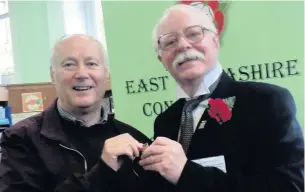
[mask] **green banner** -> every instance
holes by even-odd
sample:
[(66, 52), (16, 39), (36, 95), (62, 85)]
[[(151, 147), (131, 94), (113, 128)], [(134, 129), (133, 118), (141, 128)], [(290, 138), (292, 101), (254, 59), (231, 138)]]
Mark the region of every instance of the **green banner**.
[[(220, 62), (226, 72), (236, 80), (260, 81), (279, 85), (288, 88), (294, 96), (297, 106), (297, 116), (303, 128), (304, 106), (304, 78), (303, 74), (304, 68), (304, 2), (290, 1), (277, 2), (273, 1), (255, 1), (251, 2), (233, 1), (222, 1), (217, 4), (205, 4), (197, 5), (213, 17), (218, 28), (221, 32), (221, 39)], [(175, 1), (103, 1), (102, 5), (110, 68), (112, 89), (116, 118), (135, 127), (147, 135), (152, 137), (154, 121), (157, 115), (167, 108), (176, 98), (176, 83), (158, 60), (152, 46), (152, 30), (166, 8), (178, 2)]]

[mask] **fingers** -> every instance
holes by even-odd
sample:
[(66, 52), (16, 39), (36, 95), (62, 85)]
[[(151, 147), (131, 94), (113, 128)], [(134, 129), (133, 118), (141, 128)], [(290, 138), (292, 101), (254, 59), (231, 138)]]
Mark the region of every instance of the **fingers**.
[(162, 175), (163, 175), (162, 168), (161, 170), (162, 166), (162, 162), (158, 162), (160, 163), (151, 164), (144, 166), (143, 167), (144, 170), (154, 171), (158, 172)]
[(173, 140), (169, 139), (165, 137), (157, 137), (156, 140), (151, 144), (154, 145), (159, 145), (164, 146), (169, 145), (173, 143)]
[(144, 144), (140, 143), (130, 135), (128, 134), (124, 134), (122, 135), (122, 139), (126, 144), (127, 142), (130, 148), (131, 148), (133, 152), (133, 156), (135, 157), (139, 157), (140, 153), (140, 151), (143, 147), (143, 145)]
[(137, 143), (136, 148), (137, 146), (138, 150), (142, 150), (144, 146), (143, 145), (142, 143)]
[(138, 151), (142, 148), (142, 144), (140, 143), (127, 133), (125, 134), (124, 134), (117, 136), (115, 140), (113, 141), (116, 146), (117, 150), (117, 156), (122, 155), (126, 155), (133, 160), (134, 158), (139, 156), (140, 152)]
[(169, 151), (173, 148), (175, 148), (174, 146), (176, 145), (176, 141), (174, 141), (165, 137), (157, 137), (155, 141), (144, 151), (141, 157), (143, 159), (148, 157), (152, 155), (158, 155)]
[(137, 146), (137, 144), (132, 144), (128, 143), (129, 147), (131, 148), (133, 157), (138, 157), (139, 155), (139, 150)]
[(101, 159), (110, 167), (114, 170), (117, 171), (121, 166), (124, 160), (122, 159), (125, 159), (120, 157), (125, 156), (126, 156), (132, 160), (139, 156), (139, 152), (142, 148), (142, 144), (140, 143), (131, 136), (128, 134), (123, 134), (107, 139), (104, 143), (104, 145), (102, 150)]
[(152, 145), (150, 146), (145, 150), (141, 156), (141, 159), (144, 159), (149, 157), (150, 156), (163, 154), (166, 149), (165, 147), (156, 145)]
[(110, 146), (110, 145), (104, 147), (106, 152), (110, 158), (111, 155), (113, 159), (114, 157), (115, 159), (122, 155), (125, 155), (132, 159), (133, 159), (134, 153), (132, 147), (128, 143), (122, 142), (118, 141), (120, 142), (116, 142), (115, 145)]
[(123, 144), (127, 146), (121, 148), (124, 152), (120, 155), (126, 155), (132, 160), (134, 160), (135, 156), (136, 158), (138, 154), (139, 153), (137, 149), (132, 145), (127, 143), (125, 143)]
[(139, 164), (144, 167), (149, 165), (158, 163), (162, 162), (163, 156), (164, 155), (156, 155), (154, 156), (150, 156), (146, 158), (139, 161)]

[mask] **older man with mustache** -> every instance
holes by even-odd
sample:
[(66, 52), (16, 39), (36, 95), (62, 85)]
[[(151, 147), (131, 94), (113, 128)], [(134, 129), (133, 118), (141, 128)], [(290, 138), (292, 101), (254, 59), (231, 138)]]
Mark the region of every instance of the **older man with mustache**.
[(230, 78), (223, 70), (218, 60), (220, 46), (216, 28), (208, 16), (201, 11), (193, 7), (185, 5), (175, 5), (167, 10), (156, 26), (153, 35), (154, 48), (160, 61), (178, 83), (181, 94), (179, 99), (170, 107), (156, 118), (154, 129), (155, 141), (146, 149), (141, 158), (140, 164), (147, 170), (158, 172), (167, 181), (171, 191), (188, 192), (252, 192), (299, 192), (304, 191), (304, 142), (301, 128), (296, 118), (296, 107), (292, 96), (287, 89), (270, 84), (254, 82), (237, 82)]

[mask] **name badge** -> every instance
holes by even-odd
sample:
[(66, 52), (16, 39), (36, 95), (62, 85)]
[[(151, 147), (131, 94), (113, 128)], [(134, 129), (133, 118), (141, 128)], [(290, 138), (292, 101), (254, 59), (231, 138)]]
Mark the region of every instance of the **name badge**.
[(193, 160), (192, 161), (204, 167), (214, 167), (218, 168), (224, 172), (226, 173), (226, 166), (224, 156), (216, 156), (214, 157), (204, 158)]

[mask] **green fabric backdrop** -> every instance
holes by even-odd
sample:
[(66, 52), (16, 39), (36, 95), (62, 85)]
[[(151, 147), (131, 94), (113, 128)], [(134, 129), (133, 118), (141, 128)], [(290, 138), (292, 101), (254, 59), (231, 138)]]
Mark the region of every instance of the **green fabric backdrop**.
[[(304, 68), (304, 9), (303, 2), (299, 1), (289, 2), (290, 1), (277, 2), (255, 1), (251, 2), (233, 1), (224, 9), (225, 25), (222, 35), (220, 61), (225, 70), (237, 80), (250, 80), (268, 82), (289, 88), (295, 99), (298, 111), (297, 116), (303, 128), (304, 106), (304, 78), (303, 74)], [(157, 114), (168, 107), (176, 98), (176, 84), (158, 60), (152, 47), (152, 30), (162, 13), (167, 7), (176, 3), (175, 1), (103, 1), (102, 5), (111, 74), (111, 80), (116, 117), (121, 120), (134, 126), (150, 137), (153, 133), (153, 123)], [(261, 75), (257, 72), (252, 72), (261, 69)]]

